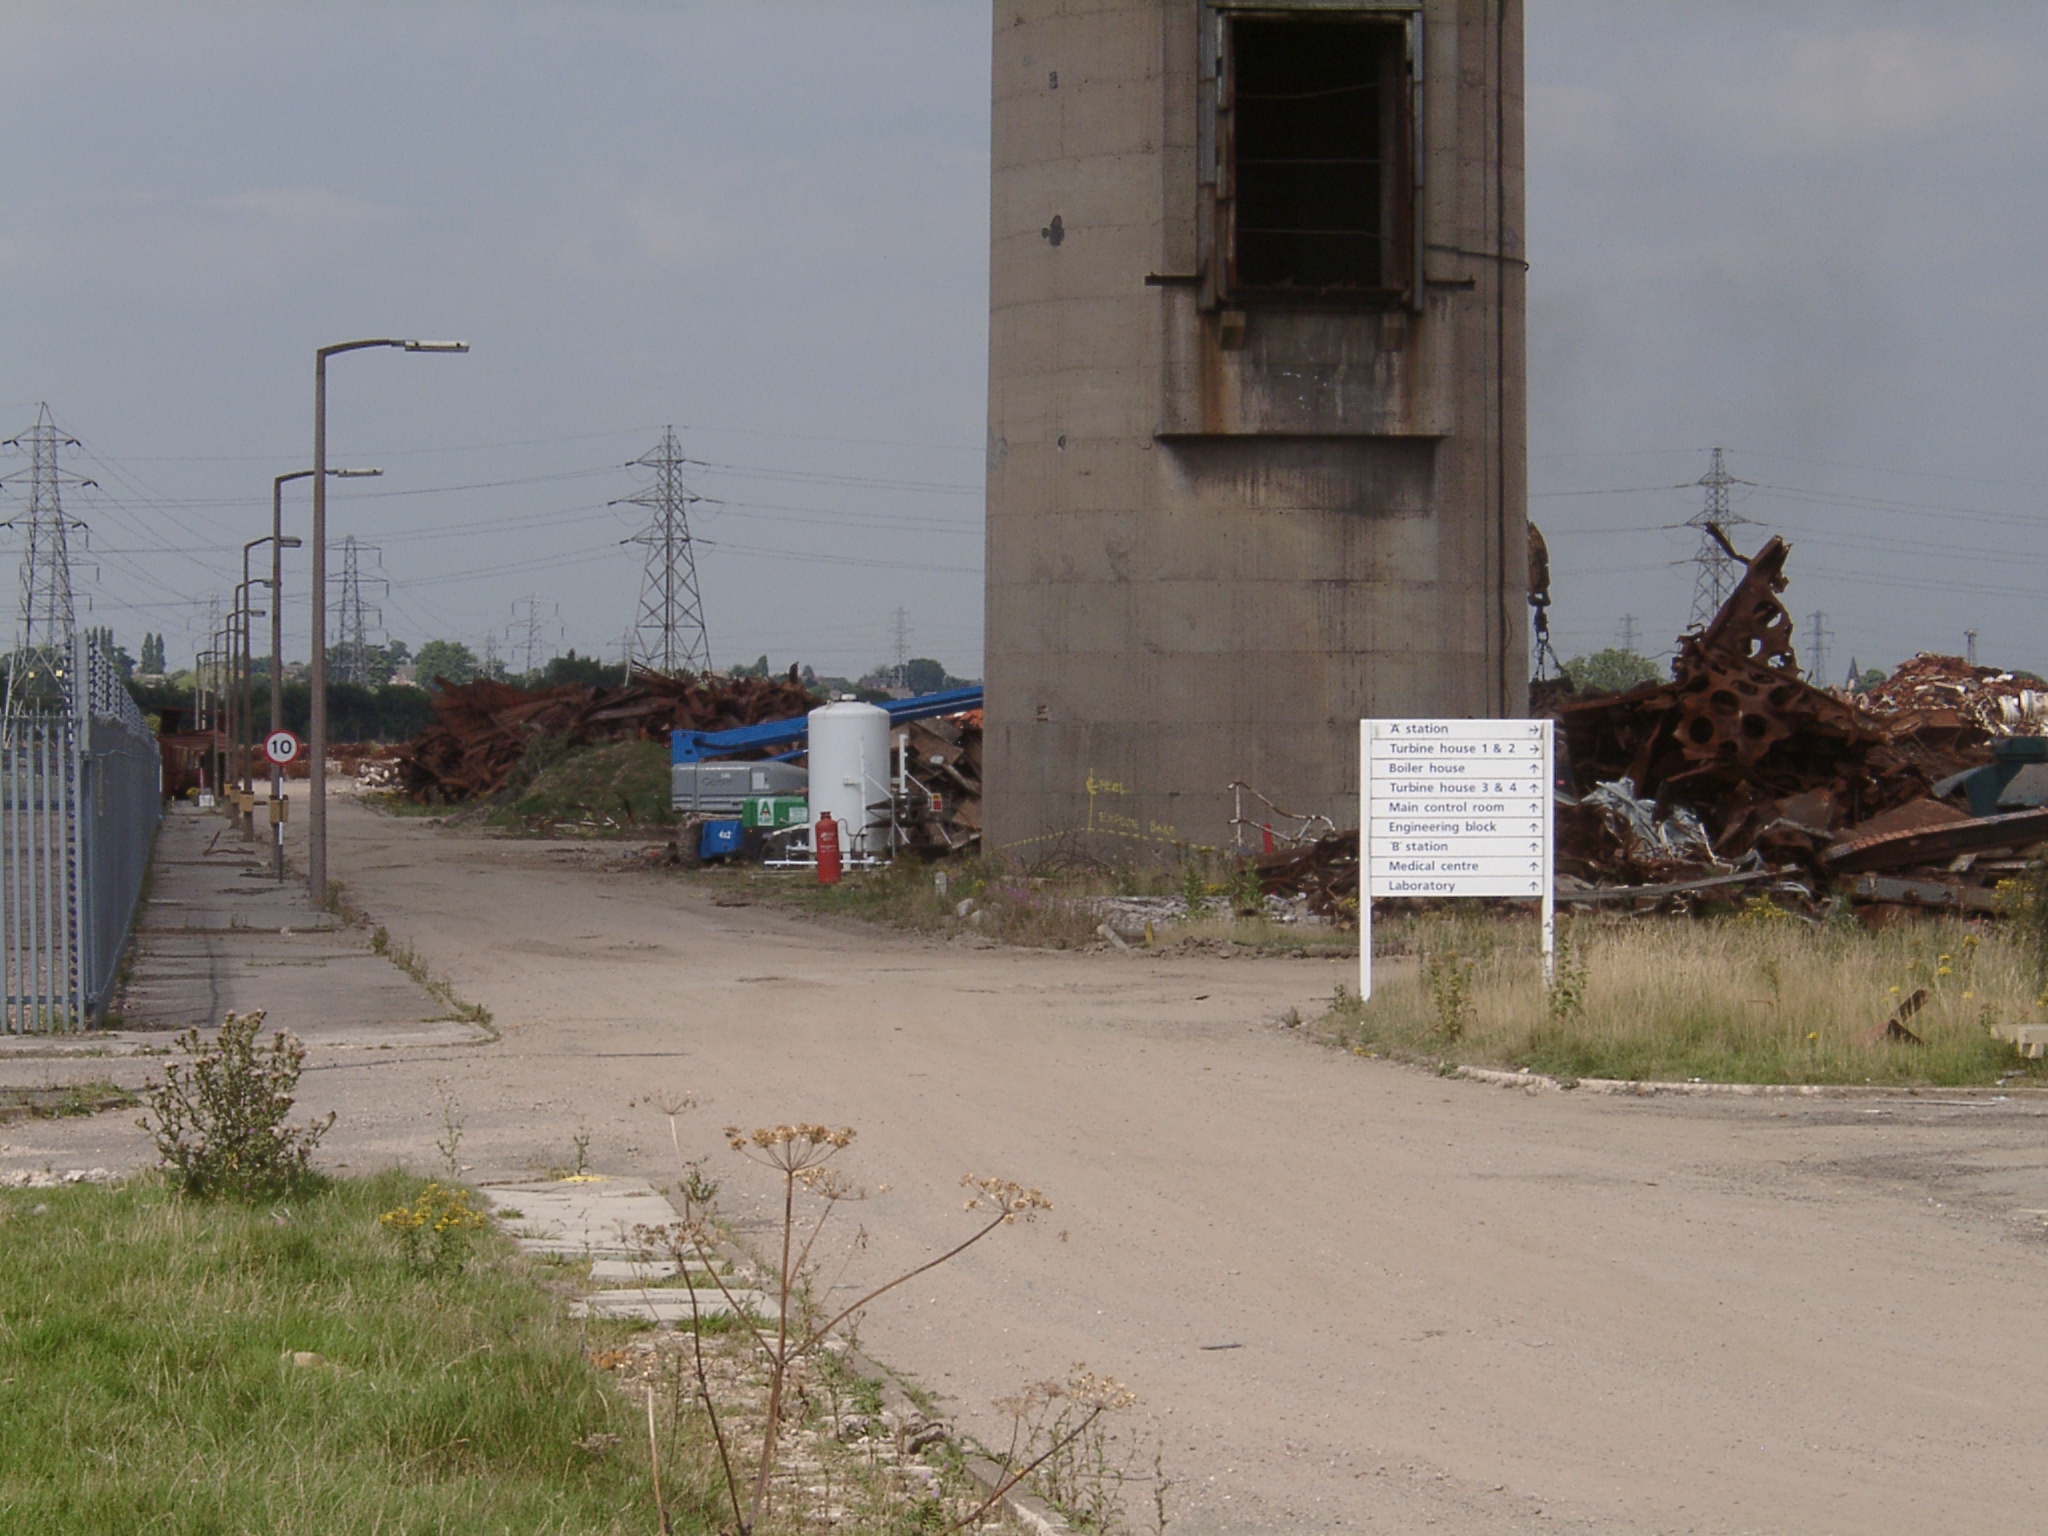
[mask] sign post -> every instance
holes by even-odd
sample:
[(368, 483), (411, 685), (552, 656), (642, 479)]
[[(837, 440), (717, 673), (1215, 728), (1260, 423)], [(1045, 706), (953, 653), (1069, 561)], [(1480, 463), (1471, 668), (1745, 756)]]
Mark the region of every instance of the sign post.
[(264, 743), (265, 756), (272, 765), (270, 811), (273, 845), (274, 876), (281, 883), (284, 877), (284, 825), (286, 814), (286, 803), (283, 793), (283, 774), (286, 766), (297, 759), (302, 750), (302, 743), (291, 731), (279, 729), (269, 734)]
[(1361, 782), (1360, 997), (1372, 994), (1372, 903), (1375, 897), (1425, 898), (1510, 897), (1541, 900), (1541, 945), (1546, 986), (1552, 980), (1554, 929), (1553, 721), (1520, 719), (1361, 720)]

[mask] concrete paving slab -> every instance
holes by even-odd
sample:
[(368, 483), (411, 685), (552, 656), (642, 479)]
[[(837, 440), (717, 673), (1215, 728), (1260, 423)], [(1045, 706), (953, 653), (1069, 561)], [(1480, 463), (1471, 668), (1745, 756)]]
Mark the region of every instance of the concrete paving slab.
[(637, 1253), (629, 1235), (636, 1226), (664, 1226), (678, 1221), (676, 1209), (644, 1179), (586, 1176), (571, 1179), (491, 1184), (480, 1191), (488, 1204), (529, 1252), (631, 1259)]
[(681, 1273), (680, 1266), (671, 1260), (638, 1261), (604, 1258), (591, 1262), (589, 1278), (593, 1284), (603, 1286), (635, 1286), (655, 1283), (673, 1278)]
[(130, 955), (129, 979), (114, 1003), (123, 1031), (172, 1031), (217, 1025), (225, 1012), (265, 1011), (267, 1026), (287, 1030), (313, 1049), (378, 1047), (422, 1026), (433, 1026), (434, 1043), (484, 1038), (474, 1029), (447, 1030), (447, 1008), (404, 972), (372, 950), (367, 934), (313, 905), (300, 878), (273, 879), (264, 844), (247, 842), (220, 815), (180, 806), (168, 813), (159, 834), (150, 883)]
[(693, 1298), (690, 1287), (673, 1283), (680, 1270), (673, 1261), (640, 1259), (628, 1236), (636, 1227), (672, 1224), (678, 1214), (661, 1194), (644, 1179), (589, 1175), (558, 1180), (494, 1183), (480, 1190), (485, 1202), (523, 1250), (540, 1256), (591, 1258), (590, 1293), (570, 1306), (570, 1316), (642, 1320), (671, 1327), (701, 1318), (730, 1316), (736, 1308), (758, 1319), (772, 1315), (772, 1301), (740, 1278), (727, 1279), (724, 1290), (693, 1266), (692, 1274), (701, 1278)]
[[(693, 1302), (689, 1292), (680, 1288), (602, 1291), (570, 1304), (569, 1316), (644, 1320), (669, 1327), (695, 1319), (731, 1316), (734, 1309), (718, 1291), (698, 1291)], [(759, 1293), (734, 1291), (733, 1298), (748, 1315), (759, 1321), (773, 1319), (772, 1305)]]

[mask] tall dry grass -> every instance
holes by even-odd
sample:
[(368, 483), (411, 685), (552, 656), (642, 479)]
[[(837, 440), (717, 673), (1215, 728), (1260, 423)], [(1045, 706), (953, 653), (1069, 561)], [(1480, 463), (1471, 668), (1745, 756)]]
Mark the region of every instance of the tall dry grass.
[[(1940, 920), (1873, 933), (1846, 919), (1817, 926), (1763, 903), (1717, 921), (1560, 918), (1557, 986), (1543, 985), (1536, 925), (1526, 920), (1456, 915), (1404, 924), (1380, 950), (1371, 1002), (1342, 994), (1323, 1022), (1327, 1036), (1356, 1050), (1548, 1073), (1568, 1078), (1957, 1085), (1991, 1083), (2011, 1074), (2042, 1075), (2043, 1063), (2025, 1061), (1989, 1027), (2040, 1018), (2033, 964), (2018, 943), (1994, 926)], [(1921, 988), (1927, 1001), (1907, 1022), (1921, 1045), (1881, 1038), (1884, 1024)]]

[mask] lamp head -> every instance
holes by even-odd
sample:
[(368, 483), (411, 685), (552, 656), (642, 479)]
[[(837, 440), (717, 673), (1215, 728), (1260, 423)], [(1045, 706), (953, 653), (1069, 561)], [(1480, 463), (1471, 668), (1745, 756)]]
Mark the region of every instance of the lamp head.
[(280, 548), (296, 549), (302, 547), (303, 540), (296, 536), (284, 536), (277, 541)]
[(405, 340), (402, 345), (406, 352), (467, 353), (470, 349), (466, 341)]

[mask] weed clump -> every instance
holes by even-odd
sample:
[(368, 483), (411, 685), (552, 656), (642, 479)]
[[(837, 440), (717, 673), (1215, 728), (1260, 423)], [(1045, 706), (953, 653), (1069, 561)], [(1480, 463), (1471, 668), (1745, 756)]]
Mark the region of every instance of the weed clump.
[(475, 1233), (486, 1227), (486, 1216), (469, 1205), (469, 1191), (429, 1181), (410, 1205), (402, 1205), (379, 1214), (379, 1223), (399, 1241), (407, 1267), (430, 1273), (446, 1273), (461, 1269)]
[(2031, 965), (2035, 984), (2043, 989), (2043, 996), (2048, 998), (2048, 860), (2036, 859), (2016, 878), (1999, 882), (1996, 892), (2016, 943)]
[(176, 1044), (191, 1060), (166, 1065), (163, 1079), (147, 1082), (144, 1092), (151, 1116), (137, 1123), (152, 1133), (161, 1164), (175, 1187), (193, 1196), (247, 1198), (290, 1191), (311, 1181), (310, 1157), (336, 1116), (295, 1128), (286, 1125), (305, 1052), (301, 1042), (279, 1030), (266, 1050), (255, 1043), (265, 1013), (227, 1014), (213, 1044), (207, 1045), (196, 1028), (179, 1035)]
[[(1573, 1027), (1584, 1024), (1589, 976), (1587, 944), (1567, 922), (1555, 928), (1551, 973), (1545, 995), (1547, 1020), (1553, 1028)], [(1777, 985), (1774, 967), (1771, 972), (1774, 991)]]
[(1423, 957), (1422, 981), (1430, 1001), (1438, 1032), (1446, 1042), (1454, 1045), (1462, 1041), (1473, 1018), (1473, 973), (1476, 962), (1452, 950), (1431, 949)]

